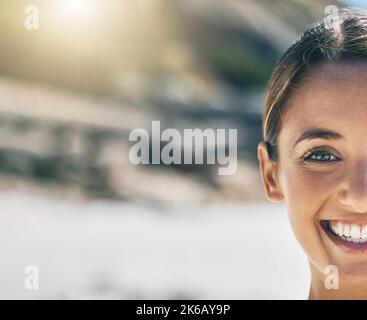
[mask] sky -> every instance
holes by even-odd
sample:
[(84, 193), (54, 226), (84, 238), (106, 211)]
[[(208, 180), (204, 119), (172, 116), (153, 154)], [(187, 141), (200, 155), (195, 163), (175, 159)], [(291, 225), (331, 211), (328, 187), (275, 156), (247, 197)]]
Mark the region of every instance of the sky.
[(365, 0), (342, 0), (346, 5), (350, 6), (354, 6), (367, 9), (367, 1)]

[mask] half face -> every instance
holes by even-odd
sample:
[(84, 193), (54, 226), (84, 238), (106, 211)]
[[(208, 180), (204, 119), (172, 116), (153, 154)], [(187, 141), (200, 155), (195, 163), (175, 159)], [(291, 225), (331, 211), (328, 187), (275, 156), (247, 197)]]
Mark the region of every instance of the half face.
[(272, 166), (274, 173), (274, 181), (265, 177), (270, 174), (263, 171), (263, 177), (269, 197), (284, 198), (286, 203), (292, 228), (298, 240), (308, 256), (312, 266), (321, 271), (328, 265), (338, 266), (340, 277), (346, 278), (360, 286), (362, 281), (367, 286), (367, 112), (367, 63), (363, 62), (347, 64), (325, 64), (311, 70), (294, 91), (286, 104), (278, 139), (279, 158), (276, 166)]

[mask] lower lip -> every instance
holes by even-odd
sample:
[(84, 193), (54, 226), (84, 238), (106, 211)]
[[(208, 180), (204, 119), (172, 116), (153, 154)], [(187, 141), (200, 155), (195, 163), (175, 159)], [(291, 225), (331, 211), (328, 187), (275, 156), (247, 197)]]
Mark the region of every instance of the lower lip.
[(329, 226), (328, 221), (323, 220), (325, 221), (320, 221), (321, 226), (324, 231), (333, 242), (339, 247), (349, 252), (367, 253), (367, 242), (365, 243), (356, 243), (354, 242), (341, 239), (341, 238), (333, 233), (332, 232), (329, 228)]

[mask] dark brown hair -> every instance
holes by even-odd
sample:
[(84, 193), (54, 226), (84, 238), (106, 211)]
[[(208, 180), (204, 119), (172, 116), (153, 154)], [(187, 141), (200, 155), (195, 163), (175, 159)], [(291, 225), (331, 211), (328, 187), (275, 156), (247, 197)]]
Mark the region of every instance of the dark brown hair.
[(281, 117), (284, 106), (294, 87), (298, 84), (302, 75), (312, 67), (320, 63), (335, 62), (341, 61), (346, 62), (354, 60), (363, 60), (367, 58), (367, 11), (356, 8), (345, 8), (338, 10), (337, 15), (331, 18), (327, 16), (307, 30), (295, 41), (281, 57), (275, 67), (269, 82), (265, 102), (263, 121), (263, 138), (267, 145), (269, 155), (272, 160), (278, 160), (277, 139), (281, 124)]

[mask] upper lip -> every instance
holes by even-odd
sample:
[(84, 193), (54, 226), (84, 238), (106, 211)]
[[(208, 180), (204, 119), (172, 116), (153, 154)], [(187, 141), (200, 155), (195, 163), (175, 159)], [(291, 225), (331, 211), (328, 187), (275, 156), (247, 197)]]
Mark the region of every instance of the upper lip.
[(350, 216), (350, 215), (347, 217), (343, 217), (324, 219), (320, 219), (320, 221), (327, 221), (335, 223), (340, 222), (346, 224), (352, 224), (363, 225), (367, 225), (367, 215), (363, 215), (363, 217), (360, 216), (362, 215), (356, 216)]

